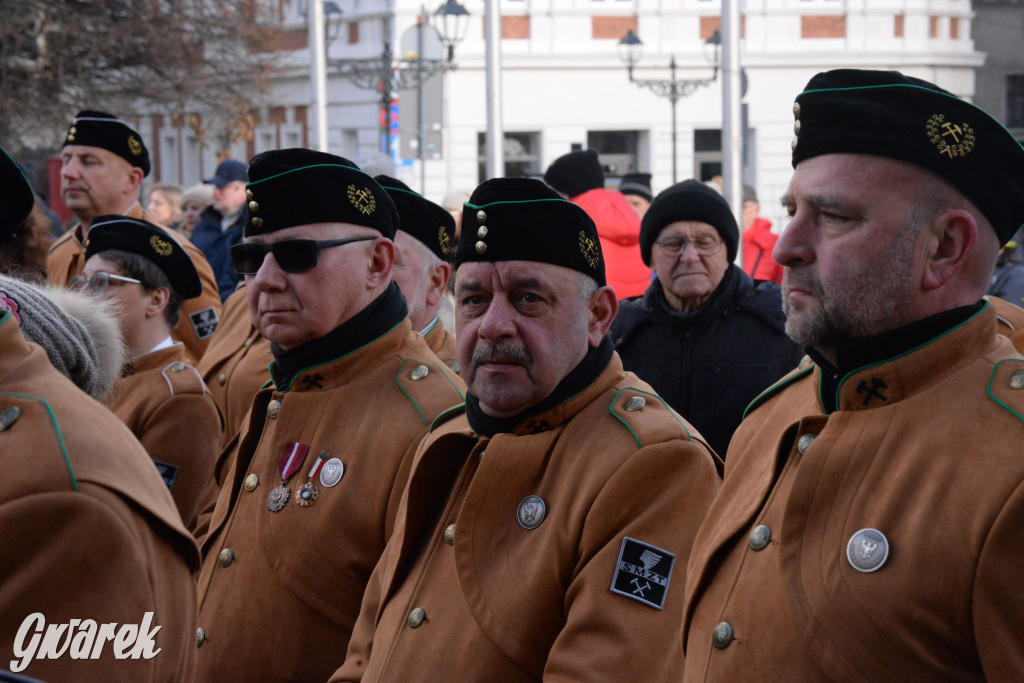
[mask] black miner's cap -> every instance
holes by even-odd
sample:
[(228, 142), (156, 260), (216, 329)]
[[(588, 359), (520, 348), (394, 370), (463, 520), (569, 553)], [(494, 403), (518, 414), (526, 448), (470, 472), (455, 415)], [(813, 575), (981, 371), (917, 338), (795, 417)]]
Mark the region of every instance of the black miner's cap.
[(399, 214), (398, 229), (410, 234), (425, 245), (441, 260), (448, 261), (449, 251), (455, 235), (455, 221), (450, 212), (414, 191), (401, 181), (384, 175), (379, 175), (374, 178), (384, 189), (395, 203)]
[(34, 203), (34, 195), (30, 184), (20, 166), (0, 147), (0, 186), (2, 193), (2, 201), (0, 201), (0, 245), (6, 244), (15, 238), (18, 229), (32, 210)]
[(929, 82), (892, 71), (842, 69), (816, 74), (794, 103), (793, 167), (805, 159), (832, 153), (849, 153), (875, 155), (909, 162), (935, 173), (973, 202), (991, 223), (1001, 243), (1007, 242), (1024, 222), (1024, 148), (1000, 123), (984, 111)]
[(148, 176), (151, 168), (149, 154), (140, 134), (124, 122), (107, 113), (90, 110), (81, 110), (75, 117), (70, 125), (62, 147), (69, 145), (84, 145), (105, 149), (123, 158), (133, 166), (139, 167), (143, 172), (144, 176)]
[(575, 204), (563, 199), (541, 181), (525, 178), (495, 178), (486, 181), (477, 187), (464, 205), (461, 237), (455, 258), (455, 268), (465, 262), (532, 261), (553, 264), (576, 270), (593, 278), (601, 287), (606, 285), (604, 261), (595, 224), (585, 211)]
[(247, 191), (249, 219), (244, 229), (245, 237), (268, 233), (294, 226), (318, 223), (347, 223), (373, 228), (389, 239), (394, 238), (398, 223), (397, 209), (388, 194), (372, 177), (365, 173), (353, 162), (338, 156), (313, 150), (295, 148), (265, 152), (253, 157), (249, 164)]
[(95, 218), (90, 228), (86, 244), (86, 258), (110, 250), (119, 250), (139, 255), (152, 262), (166, 274), (174, 293), (186, 299), (198, 296), (202, 290), (201, 281), (192, 260), (177, 241), (163, 230), (150, 222), (118, 215), (106, 215)]

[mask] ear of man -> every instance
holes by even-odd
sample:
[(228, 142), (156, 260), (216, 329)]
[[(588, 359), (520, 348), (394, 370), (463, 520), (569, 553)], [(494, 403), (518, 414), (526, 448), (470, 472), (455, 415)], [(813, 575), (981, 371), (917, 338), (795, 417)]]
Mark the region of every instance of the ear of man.
[(158, 287), (146, 293), (146, 301), (145, 314), (147, 318), (162, 316), (169, 301), (170, 291), (164, 287)]
[(610, 328), (618, 309), (618, 300), (614, 291), (611, 287), (605, 286), (597, 289), (590, 297), (587, 305), (588, 311), (588, 319), (587, 334), (589, 347), (597, 347)]
[(962, 275), (969, 275), (969, 268), (973, 260), (979, 236), (979, 226), (973, 215), (964, 209), (947, 209), (936, 215), (931, 222), (922, 287), (926, 291), (937, 290), (958, 279)]
[(367, 264), (367, 289), (374, 289), (388, 283), (391, 278), (392, 269), (396, 256), (396, 249), (393, 241), (384, 237), (379, 237), (371, 243), (371, 256)]
[(439, 303), (445, 291), (450, 277), (451, 267), (449, 263), (441, 261), (433, 266), (429, 274), (429, 286), (426, 299), (428, 306), (434, 306)]

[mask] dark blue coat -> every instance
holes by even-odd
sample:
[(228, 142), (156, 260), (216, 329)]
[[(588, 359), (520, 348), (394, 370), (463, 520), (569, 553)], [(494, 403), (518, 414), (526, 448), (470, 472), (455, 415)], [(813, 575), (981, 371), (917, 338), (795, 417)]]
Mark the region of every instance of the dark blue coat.
[(191, 237), (192, 243), (203, 252), (214, 272), (222, 302), (236, 289), (237, 284), (241, 278), (235, 270), (230, 258), (230, 247), (242, 240), (244, 226), (249, 213), (244, 207), (238, 218), (225, 230), (221, 229), (222, 214), (211, 206), (203, 211)]

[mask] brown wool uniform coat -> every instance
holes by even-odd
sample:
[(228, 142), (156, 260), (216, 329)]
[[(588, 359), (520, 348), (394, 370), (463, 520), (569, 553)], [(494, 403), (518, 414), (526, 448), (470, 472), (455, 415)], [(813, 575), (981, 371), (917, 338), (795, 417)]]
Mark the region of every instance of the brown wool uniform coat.
[[(204, 560), (199, 581), (199, 623), (205, 638), (198, 651), (197, 681), (325, 681), (342, 662), (366, 582), (384, 547), (416, 447), (437, 414), (462, 402), (464, 385), (428, 348), (406, 319), (378, 339), (334, 361), (297, 373), (288, 392), (272, 387), (258, 392), (227, 472), (202, 545)], [(279, 460), (295, 441), (310, 447), (297, 473), (289, 479), (290, 497), (278, 513), (268, 510), (268, 495), (281, 484)], [(334, 486), (326, 486), (322, 475), (311, 481), (320, 497), (309, 507), (298, 506), (299, 488), (306, 483), (322, 450), (343, 463), (344, 475)]]
[[(1020, 588), (1024, 551), (1020, 538), (1024, 523), (1024, 389), (1024, 360), (1005, 337), (998, 335), (995, 311), (989, 305), (966, 322), (907, 354), (849, 373), (838, 387), (838, 412), (823, 414), (818, 392), (820, 371), (814, 364), (796, 371), (756, 399), (730, 445), (723, 487), (699, 533), (688, 568), (684, 630), (687, 663), (685, 680), (975, 681), (1024, 679), (1024, 595)], [(847, 555), (850, 541), (862, 529), (875, 529), (887, 538), (888, 559), (871, 574), (855, 570)], [(871, 538), (852, 546), (854, 560), (879, 562), (886, 546)], [(719, 639), (722, 650), (712, 644), (713, 632), (726, 633), (730, 625), (735, 640)]]
[[(208, 345), (221, 313), (221, 304), (213, 271), (202, 252), (187, 239), (171, 230), (165, 230), (168, 236), (180, 244), (192, 260), (201, 280), (202, 292), (199, 296), (184, 301), (181, 307), (181, 316), (179, 322), (172, 332), (172, 337), (185, 345), (189, 361), (194, 363), (201, 357)], [(66, 287), (73, 277), (81, 274), (86, 263), (84, 240), (80, 224), (69, 230), (50, 247), (47, 263), (47, 277), (51, 284)], [(132, 218), (148, 219), (145, 212), (137, 205), (125, 215)]]
[(434, 324), (423, 337), (432, 351), (457, 373), (459, 372), (457, 357), (456, 337), (452, 332), (446, 329), (440, 318), (437, 318)]
[[(40, 611), (48, 624), (70, 624), (72, 619), (121, 624), (141, 624), (147, 611), (154, 612), (151, 626), (161, 626), (154, 639), (161, 652), (151, 659), (116, 660), (112, 643), (106, 642), (100, 660), (72, 659), (68, 653), (57, 659), (33, 661), (22, 674), (49, 681), (190, 681), (195, 661), (195, 617), (193, 571), (198, 568), (198, 552), (151, 460), (128, 430), (105, 408), (82, 392), (51, 366), (43, 349), (25, 341), (14, 317), (6, 313), (0, 316), (0, 434), (0, 606), (0, 668), (9, 670), (17, 631), (27, 616)], [(12, 407), (21, 412), (11, 423)]]
[(184, 345), (176, 345), (149, 353), (133, 360), (126, 369), (127, 374), (104, 400), (106, 404), (140, 441), (152, 459), (168, 472), (172, 482), (171, 492), (182, 519), (189, 529), (194, 525), (200, 496), (213, 476), (214, 463), (220, 450), (221, 420), (216, 407), (196, 369), (185, 362)]
[(252, 404), (254, 398), (259, 389), (270, 380), (268, 366), (273, 359), (269, 342), (253, 326), (248, 308), (245, 285), (243, 281), (224, 303), (223, 314), (219, 325), (197, 367), (224, 419), (222, 444), (226, 445), (237, 433)]
[[(399, 510), (394, 534), (370, 581), (344, 666), (335, 675), (332, 681), (503, 681), (568, 680), (593, 681), (677, 681), (682, 673), (680, 630), (685, 565), (695, 533), (720, 484), (715, 461), (700, 436), (632, 373), (625, 373), (616, 354), (595, 381), (572, 399), (528, 421), (515, 434), (501, 433), (488, 440), (473, 433), (463, 413), (437, 426), (420, 448)], [(663, 609), (611, 591), (626, 538), (650, 546), (650, 559), (675, 557), (674, 567), (656, 572), (668, 583)], [(655, 576), (621, 573), (620, 587), (659, 602)], [(527, 530), (517, 519), (523, 500), (532, 495), (544, 500), (546, 514), (538, 526)]]

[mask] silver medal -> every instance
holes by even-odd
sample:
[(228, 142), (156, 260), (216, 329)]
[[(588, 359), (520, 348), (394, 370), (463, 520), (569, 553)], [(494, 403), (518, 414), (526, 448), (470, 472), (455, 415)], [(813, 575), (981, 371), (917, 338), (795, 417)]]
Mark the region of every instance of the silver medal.
[(282, 484), (271, 491), (268, 500), (268, 509), (272, 512), (278, 512), (283, 509), (290, 497), (291, 490)]
[(529, 530), (538, 527), (543, 521), (546, 515), (546, 504), (539, 496), (531, 495), (523, 499), (518, 507), (517, 518), (520, 525), (524, 528)]
[(333, 456), (324, 464), (320, 472), (319, 478), (322, 485), (326, 488), (332, 487), (339, 483), (344, 474), (345, 467), (341, 460)]
[(859, 572), (870, 573), (878, 570), (886, 563), (890, 549), (888, 540), (880, 531), (870, 528), (858, 530), (849, 540), (846, 551), (847, 558), (851, 566)]

